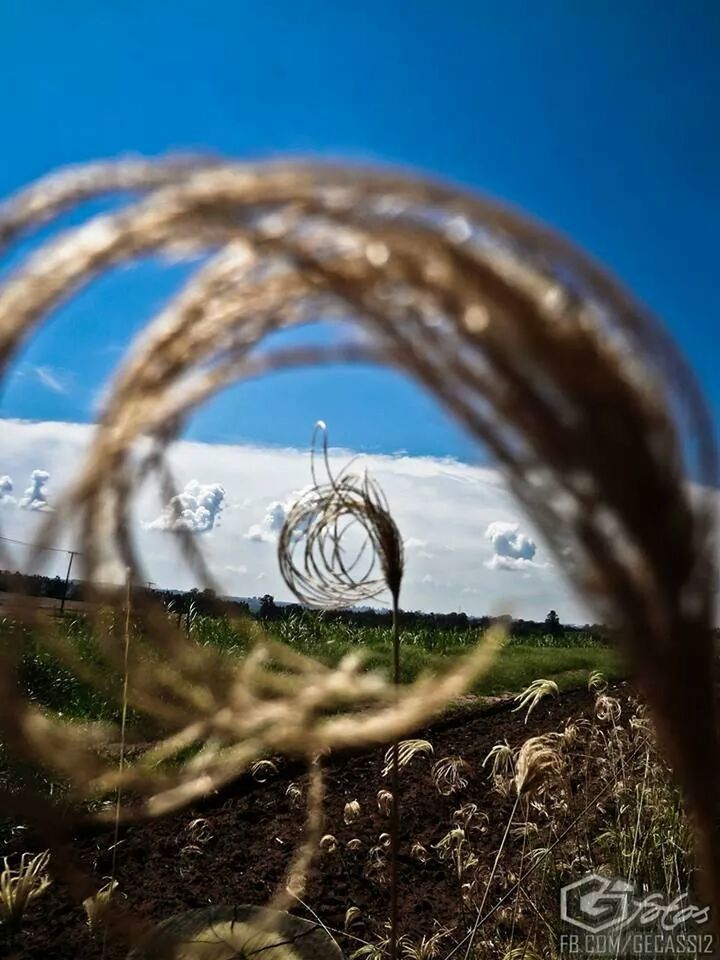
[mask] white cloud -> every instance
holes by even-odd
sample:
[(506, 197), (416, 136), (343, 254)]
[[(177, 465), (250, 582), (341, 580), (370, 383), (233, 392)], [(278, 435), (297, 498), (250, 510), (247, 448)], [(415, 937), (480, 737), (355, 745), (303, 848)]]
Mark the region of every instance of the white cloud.
[(20, 508), (31, 511), (48, 511), (52, 509), (48, 502), (46, 485), (50, 477), (49, 471), (38, 469), (33, 469), (30, 476), (29, 486), (25, 489), (24, 494), (19, 503)]
[(267, 505), (263, 519), (258, 523), (253, 524), (244, 535), (244, 538), (252, 541), (272, 543), (276, 542), (284, 524), (287, 513), (292, 505), (291, 501), (284, 503), (276, 500)]
[(215, 483), (204, 485), (193, 479), (186, 486), (183, 491), (172, 498), (156, 519), (146, 524), (146, 529), (169, 531), (185, 529), (195, 533), (206, 533), (218, 525), (225, 498), (225, 491), (221, 484)]
[[(585, 621), (588, 615), (561, 581), (559, 569), (543, 562), (540, 540), (526, 521), (517, 532), (539, 546), (520, 576), (500, 576), (490, 564), (498, 554), (485, 534), (494, 521), (518, 517), (518, 509), (498, 471), (440, 458), (376, 455), (363, 457), (357, 468), (366, 466), (384, 489), (406, 545), (406, 570), (400, 603), (407, 609), (463, 610), (476, 614), (506, 613), (542, 619), (553, 606), (564, 621)], [(171, 538), (158, 536), (158, 529), (169, 529), (180, 520), (194, 530), (212, 529), (197, 541), (222, 590), (237, 597), (265, 591), (286, 602), (293, 599), (280, 577), (274, 553), (277, 535), (290, 505), (309, 482), (309, 455), (303, 450), (208, 444), (182, 441), (169, 451), (169, 464), (174, 476), (199, 479), (185, 488), (176, 509), (168, 504), (158, 517), (157, 490), (147, 484), (131, 506), (135, 534), (147, 577), (161, 586), (185, 589), (198, 585)], [(43, 464), (52, 475), (52, 502), (57, 503), (81, 464), (93, 427), (66, 423), (30, 423), (2, 420), (3, 467), (11, 477), (30, 475), (40, 454)], [(44, 513), (30, 510), (3, 509), (1, 534), (30, 542), (36, 541)], [(64, 576), (64, 555), (48, 553), (47, 572)], [(331, 468), (337, 472), (353, 454), (348, 450), (330, 451)], [(0, 565), (23, 569), (21, 554), (9, 551)], [(77, 547), (72, 527), (61, 534), (55, 546)], [(218, 488), (222, 488), (222, 525), (212, 506), (219, 498)], [(208, 504), (204, 497), (215, 489), (217, 499)]]
[(545, 566), (535, 561), (537, 546), (535, 541), (521, 531), (519, 523), (515, 522), (494, 521), (488, 525), (484, 536), (491, 542), (493, 549), (493, 556), (484, 564), (490, 569), (494, 570), (517, 571), (528, 570)]
[(263, 519), (258, 523), (252, 524), (244, 535), (245, 540), (276, 544), (288, 514), (298, 499), (311, 489), (307, 486), (292, 493), (284, 500), (274, 500), (267, 505)]
[(7, 475), (2, 475), (0, 478), (0, 504), (13, 504), (16, 502), (14, 496), (12, 496), (12, 491), (14, 487), (11, 477)]

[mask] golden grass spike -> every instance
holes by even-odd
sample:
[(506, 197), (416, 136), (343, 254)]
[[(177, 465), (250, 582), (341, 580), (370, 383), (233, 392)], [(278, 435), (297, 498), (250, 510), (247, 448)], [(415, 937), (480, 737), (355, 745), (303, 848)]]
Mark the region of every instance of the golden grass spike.
[(524, 795), (540, 792), (549, 784), (559, 782), (563, 775), (563, 763), (559, 748), (558, 737), (552, 734), (547, 734), (530, 738), (522, 744), (517, 754), (516, 763), (515, 784), (518, 795)]

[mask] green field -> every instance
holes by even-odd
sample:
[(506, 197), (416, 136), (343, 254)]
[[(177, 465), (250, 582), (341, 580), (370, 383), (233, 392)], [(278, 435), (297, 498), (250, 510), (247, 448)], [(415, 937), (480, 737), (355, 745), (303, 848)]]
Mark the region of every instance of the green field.
[[(561, 689), (583, 686), (591, 672), (598, 670), (611, 679), (623, 676), (623, 665), (618, 655), (608, 647), (584, 635), (560, 633), (522, 638), (522, 643), (511, 636), (497, 655), (490, 670), (470, 691), (478, 695), (495, 695), (517, 692), (539, 677), (555, 680)], [(362, 627), (325, 618), (321, 615), (308, 613), (264, 625), (271, 634), (300, 652), (316, 658), (329, 665), (335, 665), (348, 653), (360, 651), (364, 653), (366, 669), (389, 673), (392, 659), (391, 629), (383, 627)], [(114, 690), (99, 691), (87, 687), (40, 645), (32, 635), (26, 634), (22, 641), (23, 652), (20, 676), (23, 689), (31, 699), (66, 716), (81, 719), (115, 720), (118, 716), (118, 705)], [(401, 673), (403, 682), (410, 682), (422, 674), (436, 672), (446, 667), (452, 658), (466, 652), (481, 636), (477, 630), (437, 630), (424, 628), (401, 632)], [(243, 656), (262, 633), (262, 626), (251, 620), (243, 626), (234, 625), (226, 618), (196, 616), (190, 624), (190, 637), (199, 644), (215, 646), (232, 655)], [(65, 638), (82, 657), (91, 661), (97, 659), (97, 649), (84, 617), (66, 616), (59, 626)], [(5, 620), (0, 625), (0, 632), (17, 631), (18, 627)]]

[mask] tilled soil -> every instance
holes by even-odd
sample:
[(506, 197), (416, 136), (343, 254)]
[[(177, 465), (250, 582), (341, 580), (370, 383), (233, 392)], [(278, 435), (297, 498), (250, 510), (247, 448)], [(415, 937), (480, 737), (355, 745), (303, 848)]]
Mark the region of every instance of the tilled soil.
[[(303, 806), (295, 807), (285, 793), (290, 782), (306, 787), (302, 772), (288, 764), (262, 784), (248, 779), (197, 807), (160, 820), (124, 828), (118, 849), (116, 875), (127, 906), (148, 922), (158, 922), (178, 912), (216, 904), (264, 904), (284, 883), (293, 852), (303, 839)], [(410, 855), (412, 844), (420, 843), (429, 850), (453, 827), (453, 812), (464, 803), (474, 803), (490, 817), (485, 830), (473, 838), (473, 846), (482, 863), (493, 863), (513, 803), (491, 790), (482, 762), (493, 744), (506, 739), (513, 749), (530, 736), (561, 729), (567, 720), (592, 715), (593, 698), (583, 690), (540, 702), (525, 725), (522, 715), (505, 708), (442, 722), (417, 735), (433, 743), (434, 757), (415, 757), (401, 774), (400, 913), (402, 930), (416, 937), (433, 932), (435, 922), (450, 928), (466, 921), (456, 871), (432, 855), (424, 864)], [(337, 850), (320, 854), (311, 870), (303, 899), (329, 928), (342, 931), (348, 908), (358, 907), (361, 919), (349, 929), (360, 939), (374, 939), (388, 918), (389, 889), (386, 875), (369, 867), (368, 853), (389, 830), (389, 819), (378, 810), (377, 790), (389, 788), (388, 778), (381, 777), (384, 748), (358, 756), (333, 758), (326, 768), (325, 832), (337, 838)], [(59, 879), (29, 910), (21, 932), (11, 937), (0, 930), (0, 955), (23, 960), (91, 960), (103, 956), (102, 937), (91, 937), (82, 907), (74, 903)], [(111, 831), (76, 838), (74, 848), (81, 862), (100, 879), (110, 876), (113, 838)], [(470, 765), (467, 788), (450, 797), (440, 796), (429, 774), (434, 760), (458, 754)], [(362, 810), (359, 819), (347, 826), (342, 815), (346, 802), (357, 799)], [(105, 953), (107, 960), (126, 956), (127, 946), (108, 942)], [(348, 954), (360, 944), (338, 934), (339, 941)], [(361, 841), (359, 852), (346, 849), (352, 838)]]

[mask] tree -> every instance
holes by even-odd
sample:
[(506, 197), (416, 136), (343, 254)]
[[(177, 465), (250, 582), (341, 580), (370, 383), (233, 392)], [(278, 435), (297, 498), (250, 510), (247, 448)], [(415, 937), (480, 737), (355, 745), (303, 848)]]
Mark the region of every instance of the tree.
[(545, 619), (545, 625), (548, 630), (553, 633), (558, 632), (561, 626), (558, 614), (555, 610), (551, 609)]
[(273, 595), (267, 594), (260, 599), (259, 617), (262, 619), (273, 619), (277, 611)]

